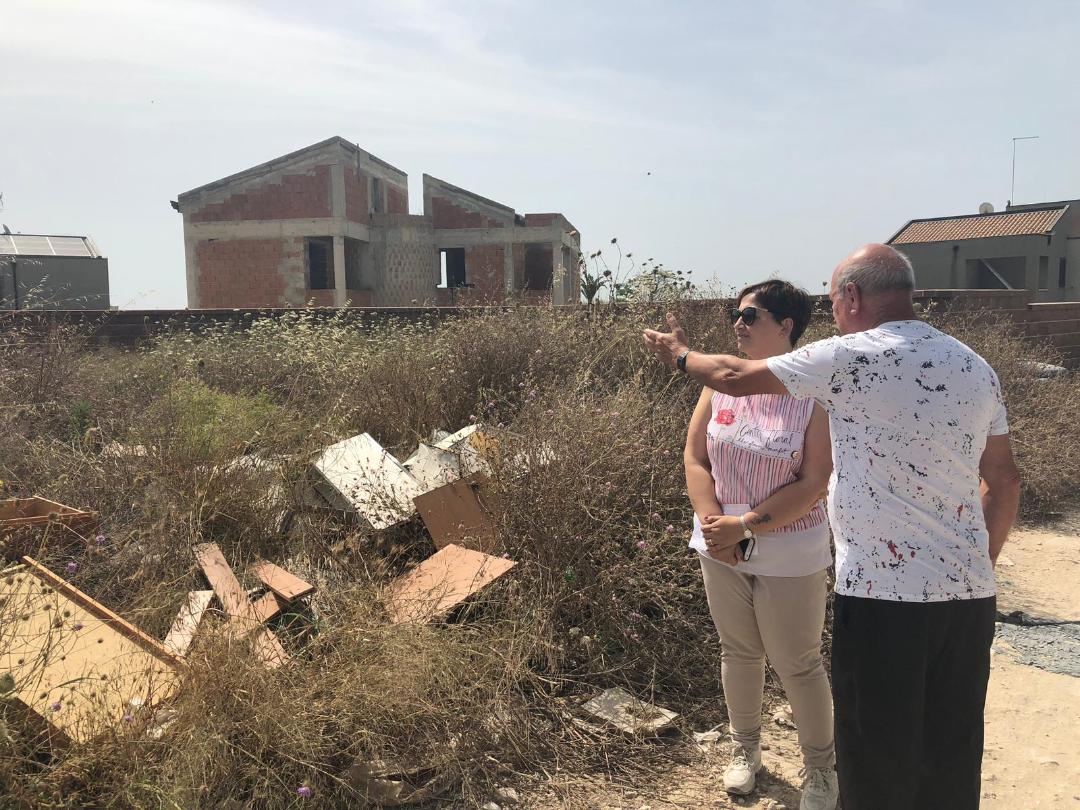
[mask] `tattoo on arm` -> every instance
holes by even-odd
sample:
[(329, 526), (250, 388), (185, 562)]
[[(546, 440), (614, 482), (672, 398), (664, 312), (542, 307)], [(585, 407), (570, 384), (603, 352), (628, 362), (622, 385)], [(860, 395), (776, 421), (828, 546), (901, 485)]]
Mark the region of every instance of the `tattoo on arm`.
[(767, 513), (762, 514), (757, 514), (749, 521), (750, 525), (755, 526), (755, 527), (769, 522), (772, 518), (771, 514)]

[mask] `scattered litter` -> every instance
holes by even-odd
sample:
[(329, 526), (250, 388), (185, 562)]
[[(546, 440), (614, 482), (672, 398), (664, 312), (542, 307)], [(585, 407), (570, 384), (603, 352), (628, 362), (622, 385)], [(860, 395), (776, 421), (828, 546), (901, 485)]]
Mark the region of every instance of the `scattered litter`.
[(403, 463), (404, 468), (415, 478), (423, 493), (472, 475), (491, 476), (491, 469), (484, 457), (484, 452), (489, 452), (494, 445), (494, 440), (482, 433), (476, 425), (471, 425), (447, 436), (432, 445), (420, 444), (416, 452)]
[(250, 600), (216, 544), (207, 543), (195, 546), (194, 553), (197, 561), (226, 612), (230, 617), (230, 629), (244, 636), (250, 635), (254, 652), (268, 667), (276, 667), (288, 661), (288, 655), (273, 632), (263, 626)]
[(1021, 365), (1030, 372), (1034, 378), (1042, 380), (1068, 376), (1069, 372), (1068, 369), (1059, 365), (1036, 361), (1021, 361)]
[(400, 462), (366, 433), (339, 442), (326, 449), (316, 461), (314, 467), (322, 479), (316, 485), (317, 491), (333, 506), (344, 511), (354, 511), (367, 521), (373, 529), (381, 530), (408, 520), (416, 511), (412, 500), (422, 492), (419, 484)]
[(145, 457), (149, 455), (147, 448), (142, 445), (126, 445), (116, 441), (110, 441), (101, 448), (101, 456), (106, 457), (118, 458), (131, 457)]
[(407, 574), (391, 583), (387, 608), (391, 621), (396, 623), (429, 621), (447, 614), (455, 607), (513, 568), (516, 562), (451, 544), (438, 551)]
[(773, 721), (779, 726), (792, 729), (798, 729), (793, 718), (793, 713), (789, 704), (785, 704), (775, 711), (772, 716)]
[(403, 765), (399, 763), (389, 763), (381, 760), (365, 761), (357, 759), (346, 774), (348, 782), (370, 802), (387, 806), (401, 806), (426, 801), (445, 791), (452, 784), (449, 772), (436, 770), (434, 765)]
[(181, 660), (162, 645), (31, 558), (22, 557), (23, 566), (5, 571), (0, 581), (0, 592), (5, 612), (5, 645), (0, 654), (0, 671), (10, 672), (15, 685), (10, 695), (31, 720), (45, 721), (59, 743), (86, 743), (108, 729), (117, 727), (136, 705), (148, 708), (174, 693)]
[(705, 732), (696, 732), (692, 734), (693, 741), (702, 746), (707, 744), (719, 742), (727, 735), (721, 730), (723, 726), (717, 726)]
[(658, 735), (671, 728), (678, 714), (638, 699), (621, 688), (615, 687), (586, 702), (582, 707), (585, 712), (609, 723), (625, 733), (634, 735), (653, 736)]
[(497, 787), (494, 792), (494, 798), (504, 805), (511, 805), (519, 803), (520, 799), (518, 792), (512, 787)]
[(192, 642), (196, 631), (214, 596), (213, 590), (200, 590), (189, 592), (185, 603), (181, 608), (163, 643), (166, 648), (175, 655), (181, 657), (185, 656)]

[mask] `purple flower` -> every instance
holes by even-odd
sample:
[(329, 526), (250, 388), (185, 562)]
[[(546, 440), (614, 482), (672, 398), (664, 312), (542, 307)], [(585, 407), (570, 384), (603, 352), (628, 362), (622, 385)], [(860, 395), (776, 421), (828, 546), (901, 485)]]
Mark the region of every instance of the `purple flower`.
[(131, 723), (135, 720), (131, 713), (125, 713), (122, 718), (123, 722), (127, 723)]
[(73, 625), (72, 630), (77, 631), (82, 630), (85, 626), (82, 622), (77, 622)]
[(653, 512), (650, 516), (653, 521), (659, 521), (662, 519), (660, 514), (656, 512)]
[(71, 574), (75, 573), (78, 569), (78, 565), (75, 561), (71, 561), (66, 564), (65, 568), (68, 573)]
[(503, 559), (510, 559), (510, 554), (507, 552), (505, 552), (501, 555)]
[(50, 707), (51, 711), (56, 712), (61, 711), (62, 707), (62, 703), (58, 700), (51, 704)]
[(311, 798), (313, 794), (312, 790), (309, 786), (305, 785), (301, 785), (296, 791), (297, 795), (305, 799)]
[(669, 524), (665, 527), (665, 532), (668, 534), (672, 534), (675, 532), (675, 528), (673, 525)]
[(470, 422), (474, 422), (477, 421), (477, 417), (475, 415), (471, 414), (470, 413), (469, 418)]
[(640, 638), (639, 634), (635, 633), (631, 633), (630, 636), (631, 640), (635, 642), (639, 642)]
[(644, 540), (641, 540), (637, 541), (636, 545), (639, 550), (644, 550), (647, 546), (646, 542)]
[(107, 544), (107, 538), (104, 534), (100, 534), (95, 537), (95, 541), (96, 545), (101, 546)]

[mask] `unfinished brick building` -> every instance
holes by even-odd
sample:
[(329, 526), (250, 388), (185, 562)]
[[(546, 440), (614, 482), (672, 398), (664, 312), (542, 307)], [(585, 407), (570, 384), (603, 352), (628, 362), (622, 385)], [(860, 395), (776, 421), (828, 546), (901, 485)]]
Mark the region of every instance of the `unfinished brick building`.
[(513, 209), (424, 174), (423, 181), (423, 215), (409, 215), (407, 174), (343, 139), (338, 136), (182, 194), (173, 205), (183, 216), (189, 308), (234, 308), (304, 306), (394, 306), (468, 304), (521, 299), (566, 304), (577, 302), (579, 285), (580, 235), (562, 214), (517, 214)]

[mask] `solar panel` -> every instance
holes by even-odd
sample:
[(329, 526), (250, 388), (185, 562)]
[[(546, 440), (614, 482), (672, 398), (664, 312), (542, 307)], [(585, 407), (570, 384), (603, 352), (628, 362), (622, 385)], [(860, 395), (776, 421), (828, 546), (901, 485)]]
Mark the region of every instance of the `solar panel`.
[(0, 255), (49, 256), (82, 257), (97, 257), (98, 255), (85, 237), (12, 234), (0, 235)]

